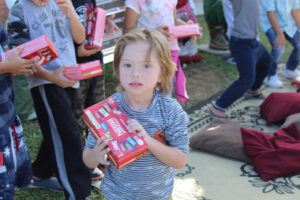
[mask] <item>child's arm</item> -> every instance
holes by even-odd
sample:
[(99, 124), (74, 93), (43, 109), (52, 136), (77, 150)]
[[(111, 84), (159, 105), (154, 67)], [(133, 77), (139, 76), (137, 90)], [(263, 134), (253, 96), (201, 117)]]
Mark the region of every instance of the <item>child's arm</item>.
[(83, 161), (87, 167), (91, 168), (95, 168), (96, 167), (100, 164), (105, 165), (109, 165), (110, 163), (104, 158), (106, 158), (106, 154), (110, 151), (110, 148), (106, 145), (108, 145), (107, 141), (102, 136), (97, 142), (97, 143), (94, 148), (88, 148), (84, 149), (83, 154)]
[(15, 52), (4, 60), (5, 61), (0, 62), (0, 74), (7, 73), (13, 73), (18, 75), (25, 74), (33, 74), (37, 72), (39, 67), (41, 67), (33, 60), (20, 58), (19, 54), (22, 49), (23, 48), (18, 48)]
[(173, 12), (174, 14), (175, 26), (180, 25), (186, 25), (187, 23), (182, 20), (178, 18), (177, 19), (176, 11), (176, 7)]
[(49, 71), (46, 69), (42, 67), (41, 67), (35, 75), (39, 77), (49, 81), (57, 85), (58, 85), (63, 88), (70, 87), (71, 87), (78, 81), (74, 81), (69, 79), (64, 76), (63, 71), (68, 66), (64, 66), (57, 69), (57, 70), (53, 72)]
[(183, 168), (187, 162), (187, 160), (188, 156), (179, 149), (175, 147), (168, 146), (161, 143), (148, 135), (144, 129), (139, 123), (139, 122), (133, 119), (129, 119), (131, 120), (128, 120), (128, 125), (127, 129), (131, 132), (133, 133), (137, 133), (144, 137), (145, 141), (147, 142), (148, 148), (151, 152), (151, 153), (155, 155), (159, 160), (167, 165), (177, 169)]
[(273, 11), (268, 11), (267, 14), (269, 21), (277, 36), (277, 37), (273, 43), (276, 49), (280, 48), (280, 47), (284, 46), (285, 41), (285, 37), (283, 31), (282, 31), (278, 22), (275, 16), (275, 12)]
[(81, 24), (75, 11), (73, 8), (72, 3), (70, 0), (55, 0), (62, 12), (66, 15), (69, 20), (71, 31), (71, 33), (73, 41), (79, 44), (81, 44), (85, 39), (85, 29), (83, 25)]
[(125, 11), (125, 18), (123, 28), (123, 34), (124, 34), (130, 31), (130, 30), (135, 28), (136, 26), (137, 21), (139, 16), (138, 12), (137, 14), (133, 9), (127, 7)]

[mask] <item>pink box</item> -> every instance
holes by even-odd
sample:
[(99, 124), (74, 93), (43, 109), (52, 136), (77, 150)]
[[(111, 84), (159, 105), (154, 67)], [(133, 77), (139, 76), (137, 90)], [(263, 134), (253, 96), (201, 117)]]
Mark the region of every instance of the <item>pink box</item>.
[(202, 32), (200, 28), (199, 24), (187, 24), (185, 25), (173, 26), (165, 27), (164, 30), (166, 31), (171, 35), (168, 37), (173, 38), (181, 38), (185, 37), (194, 36), (202, 37)]
[(113, 98), (114, 97), (110, 97), (90, 107), (86, 108), (83, 112), (84, 121), (87, 126), (97, 140), (103, 136), (108, 140), (108, 146), (110, 147), (111, 151), (108, 156), (117, 169), (120, 169), (127, 165), (144, 156), (147, 154), (147, 144), (143, 138), (134, 133), (129, 133), (127, 129), (127, 125), (128, 118), (123, 112)]
[(86, 37), (87, 43), (85, 47), (88, 49), (98, 48), (102, 48), (102, 44), (104, 35), (105, 22), (106, 18), (106, 11), (100, 8), (96, 8), (94, 9), (90, 9), (87, 11), (85, 25), (86, 33)]
[(20, 47), (24, 47), (22, 51), (21, 51), (19, 55), (23, 58), (32, 59), (32, 58), (38, 63), (41, 65), (45, 64), (57, 58), (58, 58), (58, 56), (54, 44), (50, 41), (46, 35), (44, 35), (37, 38), (18, 46), (18, 47), (12, 49), (5, 52), (5, 56), (7, 57), (11, 55), (16, 49)]
[(94, 61), (85, 63), (78, 64), (74, 66), (65, 68), (63, 73), (68, 79), (77, 81), (78, 80), (88, 79), (89, 78), (101, 75), (103, 72), (101, 64), (99, 60)]

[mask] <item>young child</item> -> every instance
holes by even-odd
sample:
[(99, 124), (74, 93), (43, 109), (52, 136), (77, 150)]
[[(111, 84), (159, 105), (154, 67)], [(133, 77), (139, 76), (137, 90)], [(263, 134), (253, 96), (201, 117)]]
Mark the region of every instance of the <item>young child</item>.
[(8, 20), (8, 29), (10, 37), (10, 43), (14, 45), (18, 45), (38, 37), (44, 34), (54, 43), (59, 57), (45, 65), (33, 76), (27, 76), (38, 119), (43, 136), (43, 140), (36, 159), (33, 164), (34, 183), (49, 178), (56, 173), (64, 188), (66, 199), (84, 199), (90, 192), (91, 187), (90, 184), (91, 179), (89, 171), (82, 161), (82, 154), (83, 150), (81, 142), (80, 131), (75, 119), (74, 112), (74, 105), (78, 83), (70, 80), (64, 77), (63, 72), (66, 65), (76, 65), (76, 59), (73, 40), (77, 43), (82, 43), (85, 38), (85, 30), (83, 26), (80, 22), (70, 0), (19, 0), (12, 8)]
[(272, 63), (271, 67), (269, 71), (268, 78), (266, 84), (271, 87), (277, 88), (284, 87), (277, 75), (277, 66), (284, 52), (285, 48), (284, 49), (285, 40), (288, 40), (294, 48), (290, 55), (285, 67), (282, 72), (282, 76), (292, 79), (300, 75), (300, 73), (297, 69), (300, 59), (300, 11), (299, 0), (262, 0), (261, 26), (262, 30), (268, 38), (272, 46), (271, 55), (272, 59)]
[(233, 102), (244, 95), (247, 98), (258, 98), (263, 99), (264, 95), (259, 90), (268, 72), (271, 62), (271, 58), (265, 47), (256, 39), (259, 31), (260, 0), (253, 0), (249, 1), (239, 0), (232, 0), (232, 4), (234, 13), (234, 21), (231, 32), (231, 37), (229, 43), (231, 53), (236, 62), (239, 73), (239, 79), (226, 89), (226, 90), (216, 102), (210, 106), (209, 111), (212, 116), (216, 117), (227, 118), (225, 111)]
[[(148, 154), (119, 170), (104, 159), (105, 155), (111, 150), (107, 147), (107, 142), (103, 138), (98, 141), (89, 133), (86, 146), (83, 155), (84, 163), (91, 168), (96, 166), (100, 163), (106, 165), (105, 174), (100, 187), (101, 191), (105, 197), (110, 200), (115, 199), (129, 200), (138, 199), (150, 200), (154, 199), (167, 200), (171, 197), (174, 181), (174, 168), (183, 168), (187, 162), (189, 137), (187, 128), (188, 122), (188, 116), (176, 100), (169, 97), (167, 95), (171, 89), (171, 80), (174, 74), (176, 68), (170, 55), (167, 41), (163, 35), (158, 31), (145, 29), (135, 29), (126, 34), (118, 41), (114, 55), (114, 72), (120, 82), (120, 91), (112, 96), (121, 108), (130, 119), (127, 127), (130, 132), (139, 134), (143, 136), (148, 145)], [(155, 138), (160, 133), (164, 134), (166, 144), (161, 143)]]
[(32, 60), (22, 59), (19, 55), (21, 49), (19, 49), (9, 57), (5, 58), (4, 52), (2, 48), (7, 42), (7, 36), (1, 24), (0, 26), (0, 181), (1, 179), (0, 188), (0, 199), (10, 200), (14, 200), (15, 187), (23, 187), (29, 184), (32, 178), (32, 172), (31, 163), (25, 138), (20, 120), (16, 112), (13, 101), (14, 101), (13, 84), (10, 73), (21, 74), (34, 74), (38, 69), (38, 65)]
[[(187, 24), (181, 20), (176, 17), (176, 8), (177, 0), (126, 0), (125, 3), (126, 8), (124, 24), (123, 28), (123, 32), (126, 33), (130, 30), (136, 27), (141, 28), (139, 27), (145, 28), (156, 29), (160, 31), (168, 37), (167, 32), (163, 30), (163, 27), (168, 26), (173, 26)], [(179, 57), (179, 48), (177, 39), (172, 39), (168, 38), (169, 46), (171, 53), (173, 61), (177, 66), (177, 69), (174, 80), (174, 90), (178, 100), (185, 104), (189, 100), (186, 92), (185, 85), (186, 80), (180, 64)]]

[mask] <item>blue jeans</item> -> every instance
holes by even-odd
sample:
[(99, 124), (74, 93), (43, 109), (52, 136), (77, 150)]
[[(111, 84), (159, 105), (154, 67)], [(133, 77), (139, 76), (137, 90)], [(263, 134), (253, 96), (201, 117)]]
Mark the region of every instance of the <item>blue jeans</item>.
[(245, 92), (250, 89), (253, 91), (255, 91), (259, 89), (268, 73), (269, 69), (271, 65), (271, 57), (266, 49), (260, 42), (255, 39), (241, 39), (231, 36), (229, 43), (230, 50), (232, 55), (236, 61), (239, 74), (239, 79), (237, 80), (231, 85), (227, 89), (216, 102), (216, 105), (224, 109), (228, 107), (235, 101), (239, 98), (242, 97)]
[[(298, 39), (300, 35), (300, 34), (299, 30), (294, 34), (293, 38), (290, 37), (285, 33), (284, 32), (286, 40), (288, 40), (294, 48), (293, 49), (286, 64), (286, 68), (293, 71), (296, 69), (299, 63), (300, 59), (300, 42)], [(275, 48), (273, 43), (275, 40), (277, 36), (273, 28), (270, 28), (266, 33), (266, 35), (270, 42), (272, 46), (271, 54), (272, 60), (272, 64), (270, 69), (268, 75), (271, 76), (275, 75), (277, 71), (277, 66), (280, 61), (283, 54), (285, 50), (284, 46), (277, 49)]]

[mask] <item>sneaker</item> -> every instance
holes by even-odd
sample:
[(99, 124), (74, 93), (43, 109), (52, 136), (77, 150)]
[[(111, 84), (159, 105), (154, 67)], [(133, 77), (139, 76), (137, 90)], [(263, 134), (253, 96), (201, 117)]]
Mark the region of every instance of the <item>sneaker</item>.
[(57, 178), (53, 177), (47, 178), (42, 178), (33, 176), (32, 181), (32, 183), (27, 187), (32, 188), (41, 188), (48, 189), (54, 191), (63, 191), (63, 188), (58, 181)]
[(300, 72), (296, 69), (292, 71), (293, 70), (289, 70), (285, 68), (284, 68), (281, 73), (283, 77), (291, 79), (295, 78), (299, 76), (300, 76)]
[(99, 169), (97, 167), (93, 169), (92, 168), (91, 173), (92, 181), (95, 181), (100, 180), (104, 177), (104, 173)]
[(283, 87), (283, 84), (280, 80), (276, 74), (272, 76), (271, 76), (266, 80), (266, 84), (270, 87), (275, 88), (279, 88)]

